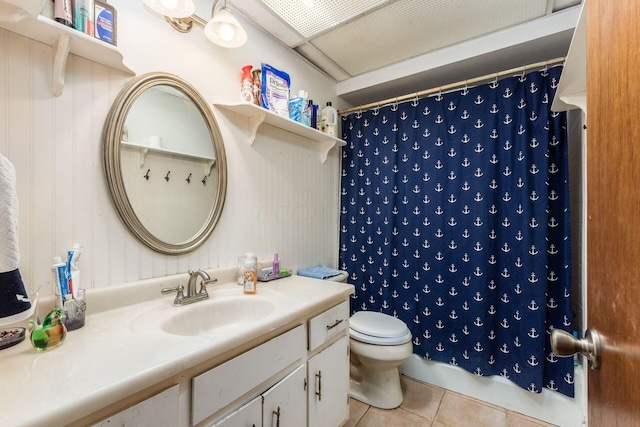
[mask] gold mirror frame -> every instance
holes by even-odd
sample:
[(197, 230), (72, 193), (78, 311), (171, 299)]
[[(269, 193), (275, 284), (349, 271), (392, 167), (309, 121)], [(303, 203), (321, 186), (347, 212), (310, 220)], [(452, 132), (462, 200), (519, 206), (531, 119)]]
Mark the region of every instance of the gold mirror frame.
[[(225, 202), (227, 178), (227, 169), (225, 149), (220, 131), (214, 116), (207, 103), (195, 88), (178, 76), (167, 73), (154, 72), (137, 77), (127, 84), (118, 95), (107, 117), (103, 133), (103, 163), (108, 189), (114, 206), (120, 218), (131, 233), (148, 247), (160, 253), (171, 255), (181, 255), (191, 252), (203, 244), (212, 232), (219, 219)], [(197, 106), (206, 122), (213, 145), (216, 161), (213, 169), (217, 174), (217, 188), (211, 210), (207, 219), (201, 228), (194, 236), (179, 244), (168, 243), (159, 239), (147, 230), (136, 214), (126, 192), (121, 167), (121, 146), (120, 141), (127, 115), (135, 102), (144, 91), (157, 85), (166, 85), (181, 91)]]

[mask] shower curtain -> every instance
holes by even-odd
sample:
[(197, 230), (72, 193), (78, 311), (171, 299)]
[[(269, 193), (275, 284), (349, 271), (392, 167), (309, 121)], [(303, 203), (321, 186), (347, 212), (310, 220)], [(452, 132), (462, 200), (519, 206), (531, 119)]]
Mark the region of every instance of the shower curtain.
[(537, 394), (545, 387), (573, 397), (573, 358), (558, 358), (550, 351), (549, 334), (554, 327), (572, 332), (569, 202), (566, 130), (566, 115), (549, 110), (561, 72), (560, 66), (420, 99), (343, 116), (343, 136), (347, 143), (342, 158), (340, 268), (347, 271), (356, 289), (351, 301), (351, 311), (370, 310), (394, 315), (404, 321), (412, 331), (414, 352), (428, 359), (459, 366), (479, 376), (500, 375)]

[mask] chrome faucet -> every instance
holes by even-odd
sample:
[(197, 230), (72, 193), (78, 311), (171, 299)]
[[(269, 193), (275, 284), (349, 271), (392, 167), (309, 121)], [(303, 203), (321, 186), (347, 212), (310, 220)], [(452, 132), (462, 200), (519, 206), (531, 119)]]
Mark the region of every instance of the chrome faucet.
[[(188, 271), (189, 277), (187, 288), (187, 296), (184, 295), (184, 286), (180, 285), (175, 288), (166, 288), (161, 291), (163, 295), (175, 292), (177, 293), (173, 303), (174, 306), (181, 306), (208, 299), (209, 297), (206, 287), (209, 284), (217, 282), (217, 278), (211, 278), (207, 273), (202, 270), (195, 271), (190, 270)], [(200, 285), (200, 289), (196, 293), (197, 280), (198, 276), (202, 279)]]

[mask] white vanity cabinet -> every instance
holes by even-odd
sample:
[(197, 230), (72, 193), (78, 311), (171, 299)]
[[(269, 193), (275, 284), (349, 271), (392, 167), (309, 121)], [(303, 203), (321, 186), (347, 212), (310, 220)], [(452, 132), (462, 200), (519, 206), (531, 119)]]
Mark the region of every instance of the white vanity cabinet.
[(256, 427), (260, 426), (267, 427), (299, 427), (305, 425), (306, 417), (306, 397), (304, 393), (306, 374), (304, 365), (301, 365), (290, 374), (263, 393), (227, 416), (211, 425), (211, 427)]
[(347, 331), (348, 327), (349, 307), (346, 301), (309, 320), (309, 347), (310, 357), (308, 361), (308, 427), (334, 427), (342, 425), (348, 418), (349, 414), (349, 352)]
[[(282, 363), (288, 364), (293, 360), (302, 360), (301, 364), (288, 370), (292, 371), (257, 397), (253, 394), (246, 397), (252, 400), (210, 425), (220, 427), (301, 427), (307, 425), (311, 427), (337, 427), (345, 423), (349, 414), (349, 355), (347, 331), (348, 327), (349, 307), (347, 300), (309, 319), (307, 323), (308, 341), (308, 351), (299, 359), (291, 356), (296, 353), (300, 338), (299, 332), (294, 340), (286, 337), (292, 331), (238, 357), (194, 379), (194, 402), (201, 394), (212, 412), (211, 401), (216, 395), (219, 403), (216, 408), (228, 401), (224, 396), (223, 388), (236, 388), (238, 382), (242, 382), (242, 369), (251, 370), (254, 365), (247, 361), (253, 359), (252, 353), (257, 351), (262, 354), (261, 347), (268, 346), (268, 355), (261, 355), (263, 376), (268, 375), (281, 368)], [(219, 370), (236, 374), (235, 384), (225, 386), (221, 377), (211, 378), (211, 373)], [(203, 388), (199, 386), (200, 377), (209, 377), (209, 381), (219, 384), (213, 394), (203, 393)], [(198, 423), (203, 414), (198, 415), (194, 405), (194, 424)], [(281, 365), (271, 366), (274, 360), (282, 360)], [(245, 390), (249, 384), (245, 383), (237, 388)], [(297, 329), (303, 330), (302, 326)]]
[[(236, 402), (243, 404), (242, 400), (253, 399), (255, 395), (265, 393), (265, 389), (270, 387), (282, 377), (304, 362), (305, 339), (306, 335), (304, 326), (299, 326), (228, 361), (193, 378), (191, 390), (192, 394), (191, 421), (194, 426), (212, 418), (216, 419), (218, 414), (231, 407), (236, 406)], [(298, 389), (297, 394), (304, 394), (304, 377)]]

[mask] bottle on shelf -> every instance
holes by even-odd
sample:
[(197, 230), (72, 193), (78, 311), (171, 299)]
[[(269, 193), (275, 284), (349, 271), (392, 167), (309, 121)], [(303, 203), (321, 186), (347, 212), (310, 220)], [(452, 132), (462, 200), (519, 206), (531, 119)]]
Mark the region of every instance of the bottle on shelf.
[(54, 5), (54, 17), (56, 21), (66, 26), (73, 27), (73, 16), (71, 0), (55, 0)]
[(322, 109), (321, 116), (322, 131), (327, 134), (336, 137), (338, 136), (337, 121), (337, 110), (333, 107), (331, 102), (328, 101), (325, 108)]
[(251, 64), (246, 66), (242, 67), (243, 74), (241, 80), (241, 100), (250, 103), (254, 103), (254, 95), (252, 69)]

